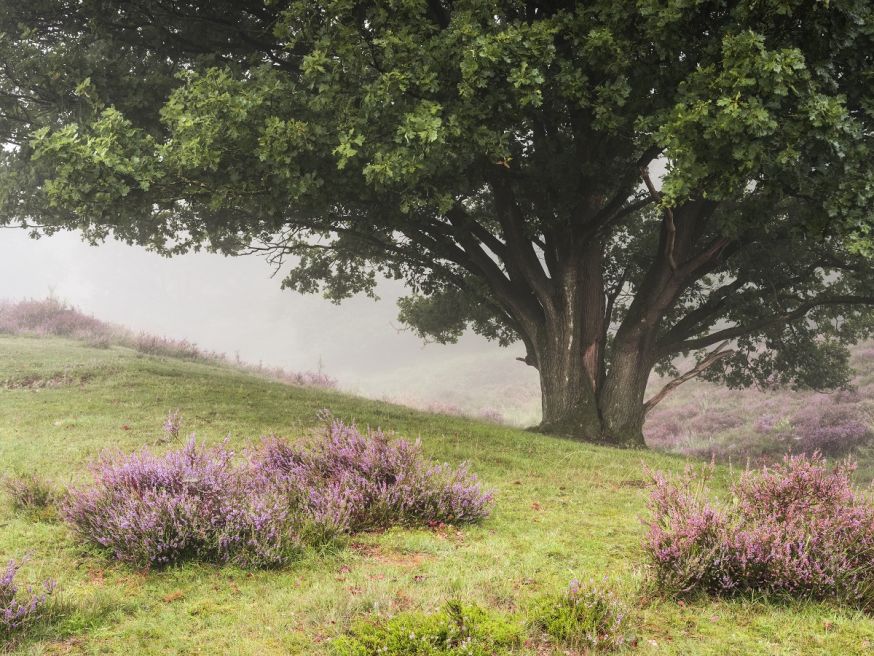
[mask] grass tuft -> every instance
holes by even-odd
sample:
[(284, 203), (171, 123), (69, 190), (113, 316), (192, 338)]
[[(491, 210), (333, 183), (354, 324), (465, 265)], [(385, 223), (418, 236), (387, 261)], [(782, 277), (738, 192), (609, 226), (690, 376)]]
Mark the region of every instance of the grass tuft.
[(349, 633), (334, 642), (331, 652), (334, 656), (488, 656), (506, 652), (522, 644), (524, 635), (521, 625), (508, 615), (451, 600), (439, 611), (431, 614), (415, 613), (401, 614), (381, 623), (358, 623)]

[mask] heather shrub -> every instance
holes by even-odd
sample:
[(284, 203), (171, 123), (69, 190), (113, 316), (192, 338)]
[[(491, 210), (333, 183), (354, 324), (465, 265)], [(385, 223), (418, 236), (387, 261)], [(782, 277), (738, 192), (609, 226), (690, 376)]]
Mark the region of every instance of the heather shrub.
[[(465, 467), (455, 469), (425, 460), (417, 443), (391, 442), (381, 433), (361, 434), (353, 427), (334, 420), (320, 439), (298, 447), (274, 438), (264, 440), (244, 458), (237, 458), (225, 445), (209, 448), (197, 445), (193, 438), (184, 447), (158, 456), (147, 450), (132, 455), (108, 454), (93, 467), (94, 485), (71, 491), (60, 506), (61, 515), (87, 540), (110, 551), (116, 559), (140, 566), (165, 566), (188, 558), (251, 567), (279, 566), (293, 559), (304, 547), (326, 543), (339, 533), (395, 525), (422, 524), (430, 521), (467, 522), (486, 516), (493, 496), (483, 490)], [(172, 412), (165, 423), (165, 433), (178, 436), (181, 418)]]
[(44, 335), (53, 335), (80, 338), (85, 338), (106, 335), (110, 329), (108, 325), (60, 301), (51, 298), (43, 301), (28, 300), (16, 303), (0, 302), (0, 333)]
[(560, 596), (543, 598), (535, 605), (530, 614), (530, 625), (555, 640), (575, 649), (605, 651), (617, 649), (633, 641), (628, 635), (627, 610), (614, 593), (605, 587), (591, 583), (584, 585), (575, 579), (570, 582), (567, 590)]
[(192, 439), (181, 449), (159, 456), (145, 450), (131, 456), (116, 455), (104, 456), (94, 468), (95, 485), (70, 492), (61, 507), (61, 514), (84, 538), (110, 551), (116, 559), (140, 566), (164, 566), (187, 558), (252, 567), (277, 566), (289, 561), (307, 544), (330, 537), (333, 528), (313, 521), (301, 490), (281, 485), (268, 485), (262, 480), (250, 475), (247, 465), (233, 463), (234, 454), (224, 445), (211, 448), (200, 446)]
[(720, 411), (713, 410), (703, 413), (691, 419), (686, 425), (686, 429), (701, 434), (708, 434), (722, 432), (742, 425), (746, 422), (744, 418), (736, 414)]
[(83, 340), (88, 347), (99, 349), (109, 349), (113, 343), (113, 339), (111, 335), (107, 334), (92, 334), (94, 335), (89, 335), (83, 338)]
[(791, 418), (792, 436), (796, 443), (796, 450), (808, 453), (818, 451), (826, 455), (843, 455), (873, 438), (869, 419), (856, 402), (836, 403), (827, 397), (806, 404)]
[(38, 622), (45, 617), (48, 608), (49, 598), (55, 587), (54, 582), (48, 581), (43, 584), (41, 592), (36, 592), (31, 587), (21, 591), (15, 580), (21, 564), (10, 560), (4, 573), (0, 574), (0, 646), (4, 642), (11, 640), (15, 634), (24, 630)]
[(413, 613), (400, 614), (380, 624), (360, 623), (351, 628), (350, 635), (335, 640), (330, 651), (335, 656), (489, 656), (500, 653), (507, 653), (522, 644), (523, 632), (521, 627), (505, 616), (473, 606), (450, 601), (440, 611), (431, 614)]
[(505, 424), (507, 423), (502, 413), (496, 409), (492, 408), (486, 408), (479, 411), (476, 416), (477, 419), (491, 423), (498, 424)]
[(850, 464), (829, 467), (820, 455), (786, 456), (781, 465), (745, 473), (731, 488), (731, 504), (716, 505), (706, 499), (707, 488), (703, 479), (688, 475), (675, 482), (658, 473), (652, 474), (653, 488), (649, 503), (652, 514), (644, 548), (651, 566), (652, 583), (664, 593), (680, 596), (698, 592), (727, 595), (749, 592), (844, 602), (868, 611), (874, 610), (874, 508), (857, 494), (850, 481)]
[(2, 488), (11, 501), (12, 507), (16, 510), (38, 513), (44, 511), (52, 506), (56, 499), (57, 493), (52, 483), (35, 473), (13, 474), (2, 478)]
[(338, 385), (337, 380), (320, 371), (316, 372), (309, 371), (299, 372), (288, 371), (277, 367), (266, 367), (261, 364), (255, 365), (244, 363), (237, 358), (235, 366), (244, 371), (286, 384), (298, 386), (317, 387), (327, 389), (335, 389)]
[(484, 491), (465, 465), (455, 468), (425, 459), (419, 442), (411, 443), (405, 440), (390, 441), (380, 430), (362, 434), (355, 426), (334, 420), (330, 423), (320, 438), (306, 445), (299, 446), (275, 439), (267, 440), (258, 456), (257, 467), (264, 477), (284, 480), (308, 491), (311, 505), (316, 514), (355, 531), (398, 525), (422, 525), (430, 522), (461, 523), (477, 521), (489, 513), (493, 494)]

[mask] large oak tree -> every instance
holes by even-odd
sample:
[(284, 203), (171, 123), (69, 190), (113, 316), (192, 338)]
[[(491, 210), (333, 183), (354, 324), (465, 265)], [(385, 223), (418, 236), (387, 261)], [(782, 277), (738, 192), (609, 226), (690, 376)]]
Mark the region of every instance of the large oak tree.
[[(335, 299), (372, 291), (380, 275), (407, 281), (411, 294), (400, 302), (401, 318), (426, 338), (450, 343), (468, 327), (503, 344), (524, 343), (525, 362), (541, 372), (544, 430), (622, 445), (641, 445), (644, 415), (665, 393), (646, 398), (647, 381), (653, 368), (676, 377), (664, 392), (694, 375), (739, 385), (841, 386), (848, 380), (846, 345), (869, 332), (873, 297), (871, 213), (874, 190), (874, 13), (870, 0), (600, 0), (556, 2), (485, 0), (32, 0), (1, 0), (0, 10), (0, 137), (7, 144), (0, 169), (0, 222), (29, 225), (37, 232), (80, 228), (94, 242), (111, 236), (173, 254), (204, 246), (231, 254), (263, 252), (286, 270), (285, 286)], [(694, 364), (684, 373), (670, 365), (682, 353)]]

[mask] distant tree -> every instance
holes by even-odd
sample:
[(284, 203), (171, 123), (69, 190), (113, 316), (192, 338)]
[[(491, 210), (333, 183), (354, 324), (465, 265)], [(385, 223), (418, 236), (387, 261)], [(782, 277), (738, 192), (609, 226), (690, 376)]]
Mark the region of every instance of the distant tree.
[[(467, 327), (504, 345), (520, 341), (541, 378), (544, 431), (626, 446), (641, 446), (644, 416), (665, 394), (644, 398), (651, 370), (674, 375), (670, 388), (695, 375), (737, 387), (757, 383), (828, 388), (848, 381), (847, 345), (870, 333), (874, 298), (872, 204), (874, 193), (874, 9), (870, 0), (592, 0), (585, 2), (402, 0), (379, 2), (280, 0), (0, 0), (0, 136), (8, 145), (0, 169), (0, 222), (31, 225), (37, 233), (78, 228), (95, 243), (110, 236), (172, 255), (203, 247), (226, 253), (264, 253), (288, 269), (284, 286), (338, 301), (356, 293), (372, 294), (380, 276), (404, 280), (411, 291), (400, 303), (400, 318), (425, 338), (452, 343)], [(682, 374), (671, 365), (681, 355), (695, 355), (691, 370)]]

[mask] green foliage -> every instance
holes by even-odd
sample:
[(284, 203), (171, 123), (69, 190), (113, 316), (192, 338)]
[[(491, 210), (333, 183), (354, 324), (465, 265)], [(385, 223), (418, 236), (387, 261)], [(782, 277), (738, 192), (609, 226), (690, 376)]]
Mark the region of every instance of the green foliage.
[(501, 653), (522, 643), (523, 633), (521, 626), (509, 618), (495, 612), (453, 601), (447, 603), (442, 610), (431, 614), (413, 613), (401, 614), (379, 624), (360, 623), (353, 627), (349, 635), (336, 640), (331, 651), (336, 656), (457, 656), (488, 656), (495, 653)]
[(589, 583), (584, 585), (575, 580), (570, 583), (568, 590), (560, 596), (543, 597), (536, 602), (529, 613), (529, 622), (532, 627), (543, 632), (558, 642), (574, 648), (601, 651), (611, 651), (630, 644), (635, 640), (630, 637), (626, 608), (613, 592), (606, 588)]

